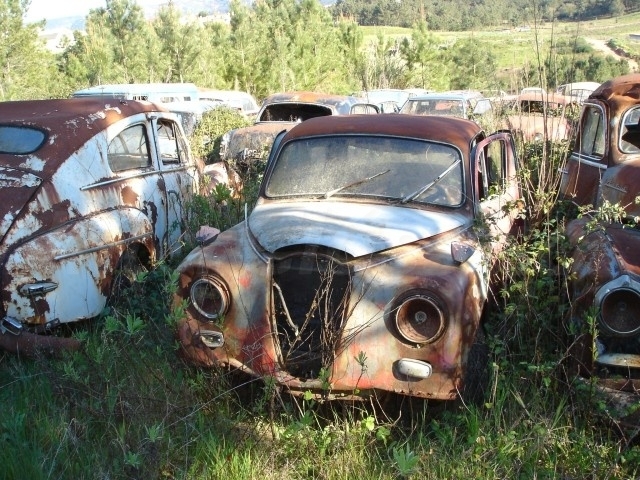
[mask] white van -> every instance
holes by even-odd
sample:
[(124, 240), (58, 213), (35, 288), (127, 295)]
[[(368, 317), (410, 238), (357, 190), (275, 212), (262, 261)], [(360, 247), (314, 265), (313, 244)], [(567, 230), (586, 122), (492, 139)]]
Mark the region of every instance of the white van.
[(74, 97), (109, 97), (118, 99), (135, 100), (144, 100), (154, 102), (167, 103), (179, 101), (192, 101), (200, 99), (198, 88), (192, 83), (133, 83), (131, 84), (109, 84), (99, 85), (76, 91), (71, 95)]

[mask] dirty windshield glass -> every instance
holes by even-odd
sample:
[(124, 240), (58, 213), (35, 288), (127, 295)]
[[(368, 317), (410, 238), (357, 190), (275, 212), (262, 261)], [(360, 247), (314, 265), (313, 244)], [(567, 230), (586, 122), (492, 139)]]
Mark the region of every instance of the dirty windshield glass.
[(346, 196), (363, 196), (402, 200), (442, 176), (432, 187), (411, 198), (412, 202), (428, 203), (447, 206), (461, 205), (463, 198), (462, 164), (460, 152), (452, 146), (411, 139), (375, 136), (345, 136), (347, 135), (296, 140), (285, 145), (278, 158), (266, 187), (267, 197), (309, 196), (315, 199), (325, 199)]
[(27, 154), (35, 151), (41, 146), (45, 138), (45, 134), (41, 131), (33, 128), (19, 127), (4, 125), (0, 127), (0, 153), (19, 154)]

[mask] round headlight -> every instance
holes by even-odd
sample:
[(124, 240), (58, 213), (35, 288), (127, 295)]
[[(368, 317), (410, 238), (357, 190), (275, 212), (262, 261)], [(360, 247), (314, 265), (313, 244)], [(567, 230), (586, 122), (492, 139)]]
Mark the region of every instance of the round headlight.
[(400, 304), (396, 311), (395, 322), (398, 332), (403, 338), (412, 343), (423, 344), (432, 342), (438, 339), (444, 331), (445, 325), (444, 315), (441, 309), (433, 299), (427, 296), (421, 295), (414, 295), (404, 299)]
[(227, 312), (229, 305), (229, 294), (225, 285), (219, 279), (212, 277), (204, 277), (197, 280), (191, 285), (190, 294), (190, 299), (194, 308), (208, 320), (215, 320), (219, 319)]
[(603, 297), (600, 306), (600, 321), (605, 330), (614, 335), (623, 336), (628, 336), (640, 333), (640, 295), (634, 290), (623, 288), (608, 291)]

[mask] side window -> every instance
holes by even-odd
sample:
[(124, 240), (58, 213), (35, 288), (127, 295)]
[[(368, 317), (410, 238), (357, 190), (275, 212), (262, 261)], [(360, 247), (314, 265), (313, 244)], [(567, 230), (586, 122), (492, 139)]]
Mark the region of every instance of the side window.
[(142, 123), (127, 128), (109, 142), (108, 151), (108, 160), (111, 171), (116, 172), (133, 169), (145, 168), (151, 166), (151, 160), (149, 154), (148, 139), (145, 127)]
[(489, 187), (490, 193), (497, 193), (504, 188), (505, 182), (505, 145), (503, 141), (497, 140), (488, 144), (486, 148), (486, 158), (487, 182)]
[(585, 106), (581, 123), (581, 132), (579, 150), (580, 154), (599, 157), (603, 157), (605, 152), (605, 147), (606, 135), (604, 121), (604, 116), (602, 111), (599, 107), (593, 106)]
[(186, 148), (183, 140), (175, 123), (171, 121), (160, 119), (157, 124), (157, 129), (158, 145), (160, 157), (163, 164), (172, 164), (179, 163), (185, 159), (186, 153)]
[(620, 130), (620, 150), (625, 153), (635, 154), (640, 153), (640, 106), (637, 106), (626, 112), (623, 118)]
[(506, 146), (503, 140), (496, 140), (487, 144), (479, 156), (478, 175), (478, 191), (480, 200), (484, 200), (495, 194), (499, 193), (505, 186), (506, 170)]

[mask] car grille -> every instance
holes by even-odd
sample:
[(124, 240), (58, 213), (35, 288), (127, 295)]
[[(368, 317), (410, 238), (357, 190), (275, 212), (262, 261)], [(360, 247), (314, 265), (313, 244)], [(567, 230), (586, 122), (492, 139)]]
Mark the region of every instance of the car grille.
[(351, 275), (348, 267), (329, 253), (319, 253), (313, 250), (290, 255), (274, 263), (273, 286), (273, 312), (282, 361), (286, 370), (292, 375), (305, 379), (318, 378), (321, 374), (321, 369), (328, 369), (340, 348), (340, 341), (348, 312), (348, 300), (350, 296)]

